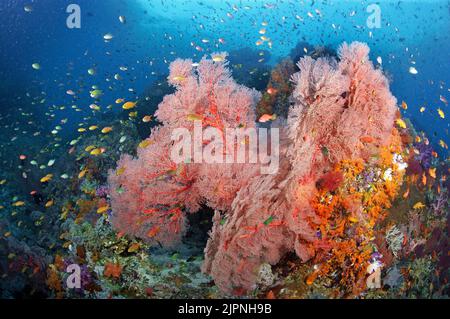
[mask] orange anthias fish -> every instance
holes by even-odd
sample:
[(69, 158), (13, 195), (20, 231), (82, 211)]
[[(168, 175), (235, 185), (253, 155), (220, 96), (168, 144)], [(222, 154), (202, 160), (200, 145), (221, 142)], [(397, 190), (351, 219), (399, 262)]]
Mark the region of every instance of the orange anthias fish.
[(369, 136), (362, 136), (360, 139), (361, 142), (366, 143), (373, 143), (375, 141), (373, 137)]
[(100, 131), (104, 134), (106, 134), (112, 131), (113, 130), (112, 127), (105, 127)]
[(122, 232), (118, 232), (116, 236), (118, 240), (119, 239), (122, 238), (125, 234), (125, 233), (121, 231)]
[(154, 237), (159, 232), (160, 228), (159, 226), (155, 226), (153, 227), (148, 231), (147, 236), (150, 238)]
[(136, 102), (127, 102), (123, 104), (122, 108), (125, 110), (131, 109), (135, 107), (136, 106)]
[(422, 184), (425, 185), (427, 184), (427, 178), (425, 174), (426, 173), (423, 173), (422, 178)]
[(47, 182), (51, 180), (53, 176), (52, 174), (47, 174), (47, 175), (41, 178), (40, 181), (42, 183), (43, 183)]
[(131, 253), (136, 252), (138, 249), (139, 251), (140, 245), (139, 243), (132, 243), (134, 244), (130, 245), (127, 251)]
[(18, 207), (26, 205), (25, 204), (25, 202), (23, 201), (18, 201), (14, 203), (13, 202), (12, 206)]
[(262, 123), (269, 122), (267, 121), (272, 121), (276, 119), (276, 114), (271, 114), (273, 115), (267, 114), (263, 114), (259, 119), (258, 121)]
[(403, 198), (406, 199), (409, 195), (410, 191), (409, 187), (406, 192), (403, 194)]
[(48, 200), (50, 201), (46, 202), (45, 207), (48, 208), (52, 206), (53, 206), (54, 202), (53, 200)]
[(436, 179), (436, 168), (430, 168), (429, 170), (429, 174), (432, 178)]
[(108, 206), (99, 207), (97, 210), (97, 214), (102, 214), (109, 210), (109, 206), (107, 205)]
[(145, 123), (147, 123), (151, 121), (152, 117), (153, 116), (147, 115), (143, 117), (142, 121)]
[(409, 109), (408, 108), (408, 106), (406, 102), (404, 101), (402, 101), (401, 107), (405, 110)]
[(267, 89), (267, 93), (271, 95), (273, 95), (277, 93), (278, 91), (278, 90), (272, 87), (270, 87)]

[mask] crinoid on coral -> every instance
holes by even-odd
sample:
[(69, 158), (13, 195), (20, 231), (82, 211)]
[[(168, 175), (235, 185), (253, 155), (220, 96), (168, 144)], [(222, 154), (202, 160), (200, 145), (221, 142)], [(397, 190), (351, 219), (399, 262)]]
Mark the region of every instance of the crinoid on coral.
[[(194, 131), (194, 120), (201, 120), (203, 127), (214, 127), (222, 131), (229, 127), (255, 127), (255, 106), (261, 94), (234, 83), (226, 67), (225, 54), (215, 54), (213, 60), (204, 58), (195, 69), (190, 60), (177, 60), (170, 65), (169, 83), (176, 87), (176, 92), (165, 97), (155, 114), (164, 126), (154, 129), (145, 148), (139, 150), (136, 158), (126, 155), (119, 161), (117, 170), (110, 172), (112, 223), (119, 231), (151, 241), (155, 240), (167, 245), (177, 243), (185, 228), (184, 211), (196, 212), (202, 202), (216, 210), (213, 220), (214, 224), (205, 252), (204, 271), (212, 275), (217, 285), (227, 293), (244, 294), (254, 288), (261, 265), (276, 264), (286, 253), (294, 251), (303, 262), (319, 256), (323, 259), (332, 249), (334, 258), (330, 263), (338, 261), (348, 252), (354, 253), (353, 261), (362, 264), (367, 261), (367, 252), (360, 252), (356, 240), (345, 246), (337, 244), (344, 231), (348, 213), (333, 206), (318, 208), (316, 201), (320, 196), (333, 196), (341, 186), (346, 188), (350, 195), (353, 191), (345, 182), (350, 174), (359, 175), (369, 161), (393, 160), (394, 154), (402, 151), (401, 146), (397, 148), (398, 135), (394, 127), (394, 121), (397, 113), (396, 100), (389, 91), (388, 82), (380, 70), (375, 69), (368, 56), (369, 48), (363, 43), (342, 44), (339, 50), (339, 59), (328, 57), (313, 58), (305, 57), (298, 62), (299, 72), (293, 75), (293, 103), (281, 132), (280, 164), (277, 174), (262, 175), (257, 164), (202, 164), (187, 162), (175, 165), (169, 158), (170, 130), (179, 127)], [(348, 207), (354, 215), (353, 223), (366, 225), (358, 229), (361, 242), (367, 240), (363, 231), (372, 228), (390, 199), (379, 194), (379, 207), (359, 198), (338, 205)], [(360, 163), (347, 172), (337, 169), (346, 161)], [(388, 182), (385, 186), (394, 194), (399, 187)], [(361, 279), (349, 274), (348, 280), (355, 282)]]

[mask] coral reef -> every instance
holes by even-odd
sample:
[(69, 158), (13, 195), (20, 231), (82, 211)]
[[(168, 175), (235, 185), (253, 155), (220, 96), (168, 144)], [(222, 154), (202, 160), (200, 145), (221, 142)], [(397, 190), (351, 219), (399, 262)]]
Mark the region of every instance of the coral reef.
[[(194, 127), (192, 118), (201, 119), (204, 127), (215, 127), (222, 130), (226, 127), (255, 126), (254, 106), (258, 97), (255, 93), (234, 83), (223, 62), (225, 54), (213, 55), (214, 61), (203, 58), (194, 73), (191, 60), (177, 60), (171, 64), (168, 81), (178, 89), (174, 94), (165, 97), (155, 114), (164, 125), (153, 130), (145, 150), (140, 150), (136, 159), (126, 155), (119, 162), (117, 170), (108, 176), (112, 191), (113, 223), (118, 230), (151, 241), (155, 241), (172, 246), (184, 231), (183, 209), (193, 212), (197, 211), (201, 201), (216, 210), (213, 229), (205, 253), (204, 271), (211, 274), (218, 286), (229, 293), (242, 294), (254, 288), (259, 267), (265, 263), (275, 265), (287, 252), (294, 251), (305, 262), (315, 256), (322, 250), (333, 250), (337, 261), (347, 253), (346, 249), (356, 250), (355, 243), (335, 246), (317, 235), (317, 229), (338, 222), (342, 217), (316, 210), (313, 203), (319, 187), (333, 193), (344, 177), (329, 172), (349, 160), (361, 160), (355, 170), (363, 170), (365, 163), (375, 156), (379, 156), (381, 161), (393, 161), (394, 154), (403, 152), (393, 125), (397, 114), (396, 101), (389, 91), (387, 80), (380, 71), (375, 69), (368, 58), (369, 48), (361, 43), (340, 46), (339, 61), (328, 57), (322, 57), (315, 60), (310, 57), (302, 58), (298, 64), (300, 71), (293, 75), (294, 88), (293, 93), (294, 105), (290, 108), (286, 126), (282, 128), (281, 164), (277, 175), (259, 175), (252, 167), (213, 165), (198, 165), (193, 163), (173, 164), (167, 157), (170, 145), (169, 134), (171, 128), (184, 127), (193, 132)], [(389, 182), (395, 173), (392, 169), (384, 173), (389, 190), (387, 199), (379, 193), (380, 208), (370, 208), (367, 219), (362, 214), (360, 198), (345, 204), (364, 225), (372, 218), (369, 226), (361, 227), (360, 232), (374, 226), (377, 217), (389, 205), (388, 200), (396, 194), (398, 186)], [(355, 255), (362, 266), (366, 259)], [(352, 178), (361, 173), (351, 171)], [(344, 232), (342, 222), (337, 230)]]
[[(368, 48), (359, 42), (343, 46), (337, 51), (300, 44), (291, 54), (300, 58), (282, 60), (270, 70), (268, 65), (259, 61), (269, 58), (269, 53), (246, 50), (233, 52), (229, 58), (223, 53), (216, 53), (198, 63), (179, 59), (172, 62), (167, 80), (160, 77), (136, 103), (139, 114), (152, 114), (150, 121), (136, 121), (136, 110), (122, 110), (122, 120), (97, 123), (99, 127), (110, 127), (107, 134), (84, 130), (63, 148), (58, 137), (46, 147), (32, 145), (27, 153), (29, 159), (8, 159), (0, 181), (0, 268), (2, 297), (103, 298), (210, 298), (233, 296), (268, 298), (447, 298), (450, 291), (449, 254), (449, 162), (441, 160), (424, 133), (416, 133), (409, 119), (402, 119), (384, 76), (368, 59)], [(198, 163), (187, 157), (183, 163), (174, 163), (169, 156), (173, 143), (171, 135), (176, 127), (194, 133), (199, 121), (202, 129), (215, 128), (222, 132), (227, 128), (278, 128), (280, 132), (280, 162), (277, 174), (261, 175), (261, 163)], [(68, 266), (79, 265), (82, 287), (74, 289), (68, 286)], [(238, 143), (248, 144), (244, 141), (227, 141), (225, 153)], [(205, 151), (212, 143), (205, 138), (201, 147)], [(379, 286), (367, 284), (376, 275)], [(46, 166), (49, 157), (59, 160)], [(31, 156), (38, 164), (30, 164)]]

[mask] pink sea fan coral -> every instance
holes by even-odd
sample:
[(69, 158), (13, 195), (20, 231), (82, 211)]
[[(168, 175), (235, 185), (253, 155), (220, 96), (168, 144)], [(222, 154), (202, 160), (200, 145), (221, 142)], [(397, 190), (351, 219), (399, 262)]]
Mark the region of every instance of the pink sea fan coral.
[(192, 72), (193, 68), (192, 64), (192, 60), (188, 59), (185, 60), (181, 59), (177, 59), (171, 63), (169, 69), (170, 70), (169, 75), (167, 79), (169, 83), (170, 84), (176, 87), (178, 87), (183, 86), (187, 81), (185, 80), (191, 76), (192, 76)]
[[(361, 158), (366, 159), (389, 141), (396, 111), (396, 101), (389, 91), (387, 80), (380, 71), (374, 68), (368, 57), (369, 48), (361, 43), (343, 44), (338, 52), (341, 59), (304, 57), (298, 64), (300, 71), (294, 75), (293, 103), (286, 121), (277, 121), (278, 124), (288, 123), (281, 130), (280, 166), (277, 174), (260, 175), (257, 164), (204, 164), (188, 163), (176, 164), (170, 161), (167, 154), (171, 145), (170, 129), (181, 127), (194, 131), (194, 120), (201, 120), (204, 128), (213, 127), (222, 131), (228, 127), (256, 127), (254, 106), (261, 95), (234, 82), (223, 58), (202, 59), (196, 69), (190, 60), (176, 60), (170, 67), (169, 82), (177, 88), (176, 92), (165, 97), (155, 114), (164, 126), (154, 130), (149, 139), (150, 146), (139, 150), (137, 159), (126, 155), (119, 161), (117, 170), (109, 173), (114, 226), (127, 234), (161, 242), (169, 246), (179, 239), (185, 228), (184, 211), (195, 212), (203, 202), (215, 210), (211, 235), (206, 247), (203, 271), (210, 274), (221, 289), (230, 293), (241, 293), (254, 289), (260, 266), (265, 263), (276, 264), (285, 253), (294, 251), (304, 262), (313, 257), (320, 243), (316, 227), (321, 223), (310, 203), (321, 180), (340, 160)], [(237, 141), (226, 141), (226, 146), (234, 146)]]
[(267, 175), (256, 178), (239, 192), (232, 205), (232, 213), (228, 215), (223, 225), (217, 225), (217, 220), (214, 220), (214, 224), (208, 244), (205, 250), (205, 261), (203, 267), (203, 271), (210, 273), (219, 287), (230, 293), (237, 293), (241, 290), (246, 291), (252, 289), (257, 279), (257, 270), (260, 265), (265, 262), (276, 264), (284, 254), (292, 250), (295, 235), (284, 227), (284, 215), (289, 206), (283, 195), (283, 174), (279, 175)]
[(220, 129), (237, 127), (240, 125), (255, 126), (255, 106), (260, 97), (260, 93), (237, 84), (231, 77), (231, 74), (227, 67), (228, 62), (221, 59), (217, 62), (203, 58), (195, 69), (192, 65), (192, 60), (176, 60), (171, 64), (169, 78), (171, 83), (179, 89), (173, 94), (165, 96), (156, 113), (157, 118), (167, 126), (192, 128), (194, 120), (201, 120), (204, 127), (210, 126)]
[(120, 231), (127, 234), (143, 238), (149, 241), (157, 241), (167, 246), (172, 246), (179, 241), (185, 230), (185, 216), (181, 208), (185, 208), (189, 211), (195, 211), (199, 209), (200, 196), (194, 185), (195, 176), (195, 167), (183, 164), (177, 164), (171, 161), (169, 155), (171, 143), (170, 136), (171, 130), (167, 127), (156, 127), (147, 141), (149, 145), (145, 148), (139, 148), (137, 158), (126, 155), (122, 156), (118, 163), (118, 169), (109, 173), (108, 181), (110, 186), (111, 203), (113, 210), (111, 222)]
[[(234, 292), (238, 289), (248, 290), (253, 289), (259, 266), (264, 263), (276, 264), (284, 252), (295, 251), (304, 262), (314, 256), (316, 247), (320, 243), (313, 225), (319, 225), (320, 221), (309, 203), (317, 190), (317, 183), (332, 166), (343, 159), (364, 158), (378, 147), (387, 144), (393, 128), (396, 105), (395, 99), (390, 93), (387, 82), (381, 72), (375, 69), (368, 59), (368, 47), (360, 42), (349, 45), (344, 44), (339, 50), (341, 61), (324, 58), (314, 60), (309, 57), (301, 59), (298, 64), (301, 71), (293, 76), (293, 80), (296, 85), (293, 95), (295, 102), (289, 112), (288, 121), (288, 135), (291, 143), (286, 152), (287, 160), (277, 176), (270, 175), (256, 177), (238, 193), (226, 223), (220, 227), (215, 227), (212, 234), (215, 248), (207, 247), (204, 270), (210, 273), (221, 288), (229, 292)], [(377, 142), (374, 147), (363, 143), (365, 135)]]
[[(234, 128), (240, 126), (251, 127), (255, 125), (255, 106), (260, 93), (239, 85), (232, 80), (226, 65), (225, 56), (221, 54), (217, 62), (203, 58), (195, 70), (190, 60), (175, 60), (170, 67), (169, 82), (177, 88), (175, 93), (164, 97), (156, 113), (157, 117), (164, 125), (154, 129), (150, 136), (138, 150), (136, 159), (126, 154), (119, 160), (116, 170), (109, 172), (109, 182), (111, 193), (112, 223), (116, 229), (129, 235), (139, 237), (151, 242), (156, 241), (166, 246), (172, 246), (179, 242), (186, 228), (185, 212), (196, 212), (202, 203), (223, 211), (229, 210), (231, 203), (239, 189), (253, 176), (257, 174), (257, 164), (212, 164), (176, 163), (171, 160), (171, 150), (174, 142), (170, 138), (175, 129), (183, 128), (194, 131), (194, 120), (201, 120), (203, 127), (213, 127), (223, 132), (227, 128)], [(239, 143), (236, 141), (228, 141), (228, 145)], [(208, 145), (206, 140), (203, 147)]]

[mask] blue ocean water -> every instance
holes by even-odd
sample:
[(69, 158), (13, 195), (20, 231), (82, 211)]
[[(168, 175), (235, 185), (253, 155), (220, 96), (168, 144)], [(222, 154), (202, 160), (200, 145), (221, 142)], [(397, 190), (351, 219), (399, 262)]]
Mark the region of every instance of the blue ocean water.
[[(230, 51), (243, 48), (267, 51), (264, 63), (274, 64), (289, 53), (301, 40), (315, 46), (328, 46), (335, 48), (344, 41), (362, 41), (370, 44), (372, 60), (381, 57), (383, 68), (392, 81), (391, 88), (400, 103), (405, 100), (409, 107), (402, 112), (413, 121), (416, 130), (424, 130), (436, 146), (440, 138), (448, 143), (448, 117), (441, 119), (436, 109), (448, 110), (439, 97), (449, 98), (450, 4), (445, 0), (411, 1), (233, 1), (205, 0), (191, 1), (171, 0), (137, 0), (133, 1), (103, 0), (76, 1), (81, 10), (81, 28), (70, 29), (65, 25), (69, 15), (65, 8), (75, 1), (55, 0), (18, 1), (6, 0), (0, 3), (0, 48), (1, 60), (0, 75), (2, 86), (2, 113), (13, 112), (28, 101), (26, 93), (32, 98), (44, 93), (47, 102), (34, 111), (36, 116), (45, 117), (45, 105), (70, 105), (72, 101), (65, 91), (96, 85), (106, 89), (101, 103), (108, 104), (120, 97), (125, 99), (142, 96), (146, 87), (167, 71), (169, 63), (177, 57), (200, 57), (212, 51)], [(381, 16), (380, 28), (369, 28), (366, 22), (370, 14), (367, 9), (373, 2), (378, 6)], [(256, 45), (263, 20), (267, 22), (266, 35), (273, 43), (271, 48)], [(55, 123), (62, 118), (70, 116), (69, 126), (76, 125), (81, 116), (67, 108), (65, 112), (58, 112), (53, 119)], [(87, 89), (77, 102), (88, 106), (90, 102)], [(33, 72), (31, 65), (37, 61), (41, 66), (40, 72)], [(114, 37), (112, 41), (105, 42), (102, 36), (110, 32)], [(111, 79), (117, 72), (123, 76), (122, 82)], [(419, 74), (409, 74), (409, 66), (414, 66)], [(88, 68), (95, 68), (96, 76), (87, 75)], [(119, 21), (118, 16), (124, 16), (127, 21), (123, 24)], [(120, 72), (119, 66), (126, 66), (128, 71)], [(31, 13), (24, 10), (27, 5), (32, 8)], [(423, 105), (427, 109), (422, 113), (418, 111)]]

